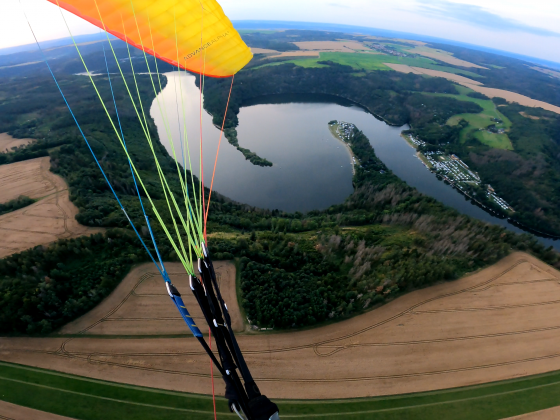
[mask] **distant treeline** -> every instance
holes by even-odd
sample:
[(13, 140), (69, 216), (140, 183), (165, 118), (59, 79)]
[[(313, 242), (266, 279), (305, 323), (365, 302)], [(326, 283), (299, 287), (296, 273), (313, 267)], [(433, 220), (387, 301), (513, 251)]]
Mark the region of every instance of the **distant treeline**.
[[(327, 67), (319, 68), (303, 68), (290, 63), (246, 70), (237, 74), (226, 120), (226, 128), (236, 127), (238, 123), (237, 117), (240, 107), (253, 98), (270, 95), (308, 93), (334, 95), (350, 100), (363, 106), (373, 113), (381, 116), (394, 125), (401, 125), (415, 122), (417, 118), (424, 118), (429, 111), (417, 108), (414, 100), (415, 92), (445, 93), (458, 94), (457, 90), (451, 82), (440, 78), (426, 78), (419, 75), (382, 71), (369, 72), (362, 77), (354, 77), (355, 70), (350, 67), (328, 62), (321, 62)], [(215, 124), (221, 124), (231, 81), (224, 79), (206, 79), (205, 85), (204, 107), (213, 115)]]

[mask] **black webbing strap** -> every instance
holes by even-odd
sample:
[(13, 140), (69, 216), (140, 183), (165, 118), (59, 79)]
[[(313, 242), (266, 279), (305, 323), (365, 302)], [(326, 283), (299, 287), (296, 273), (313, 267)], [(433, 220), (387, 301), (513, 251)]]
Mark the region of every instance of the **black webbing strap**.
[(240, 349), (231, 326), (231, 319), (229, 312), (221, 294), (220, 288), (218, 286), (214, 268), (211, 259), (207, 256), (202, 267), (207, 270), (213, 286), (216, 291), (217, 297), (226, 322), (225, 322), (228, 332), (229, 340), (240, 371), (245, 383), (245, 386), (249, 399), (255, 398), (261, 395), (260, 391), (253, 378)]
[[(236, 401), (240, 405), (245, 412), (251, 411), (248, 407), (248, 399), (240, 379), (235, 370), (235, 366), (231, 361), (231, 357), (227, 358), (222, 357), (222, 352), (219, 352), (222, 364), (218, 361), (206, 342), (202, 336), (196, 336), (199, 342), (214, 364), (222, 376), (226, 384), (226, 393), (229, 400)], [(173, 298), (179, 298), (182, 304), (181, 294), (173, 284), (169, 283), (168, 292)], [(225, 359), (229, 362), (224, 363)], [(222, 348), (223, 346), (223, 338), (222, 340)]]
[[(200, 274), (200, 281), (195, 277), (191, 277), (191, 288), (216, 339), (217, 348), (224, 365), (233, 366), (233, 370), (228, 372), (234, 378), (232, 382), (237, 390), (240, 397), (237, 402), (249, 420), (267, 420), (278, 417), (278, 407), (264, 395), (262, 395), (251, 374), (235, 337), (231, 324), (231, 319), (227, 306), (222, 297), (213, 265), (206, 247), (204, 247), (206, 258), (197, 262)], [(241, 382), (235, 370), (239, 368), (245, 387)], [(231, 394), (230, 387), (226, 381), (226, 394)]]
[(210, 292), (197, 277), (191, 276), (190, 281), (191, 289), (197, 301), (214, 337), (218, 353), (222, 362), (223, 370), (221, 373), (226, 383), (226, 396), (230, 401), (234, 401), (242, 408), (244, 412), (250, 412), (248, 404), (249, 400), (244, 387), (236, 371), (237, 367), (234, 361), (221, 328), (217, 327), (214, 323), (215, 318), (212, 310), (211, 301), (207, 296)]

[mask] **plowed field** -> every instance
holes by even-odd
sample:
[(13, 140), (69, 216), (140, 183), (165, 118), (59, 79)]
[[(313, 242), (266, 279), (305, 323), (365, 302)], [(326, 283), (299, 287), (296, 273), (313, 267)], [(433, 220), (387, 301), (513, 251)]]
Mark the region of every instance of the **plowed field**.
[(9, 201), (23, 195), (40, 200), (29, 206), (0, 216), (0, 234), (3, 238), (0, 242), (0, 258), (40, 245), (45, 245), (59, 239), (75, 237), (101, 231), (101, 229), (95, 229), (79, 225), (75, 219), (78, 209), (70, 202), (67, 185), (61, 177), (50, 172), (50, 157), (44, 157), (0, 166), (0, 204)]
[[(515, 253), (491, 267), (462, 279), (413, 292), (370, 312), (346, 321), (310, 330), (293, 332), (239, 334), (239, 341), (254, 375), (267, 395), (277, 398), (350, 398), (443, 389), (512, 378), (560, 369), (560, 322), (557, 316), (560, 306), (560, 273), (527, 254)], [(133, 271), (120, 287), (95, 310), (62, 330), (62, 334), (82, 332), (81, 336), (41, 338), (6, 338), (0, 342), (0, 359), (97, 378), (160, 388), (200, 393), (211, 393), (208, 358), (189, 335), (162, 337), (153, 334), (173, 334), (187, 331), (175, 318), (171, 302), (164, 308), (164, 290), (153, 269), (144, 266)], [(227, 301), (233, 306), (234, 284), (224, 279), (231, 276), (231, 265), (225, 264), (219, 268)], [(184, 276), (170, 268), (176, 284), (185, 297), (190, 293)], [(191, 299), (186, 304), (193, 308)]]
[(9, 152), (12, 148), (27, 145), (35, 140), (27, 138), (23, 139), (16, 139), (6, 133), (0, 133), (0, 153)]

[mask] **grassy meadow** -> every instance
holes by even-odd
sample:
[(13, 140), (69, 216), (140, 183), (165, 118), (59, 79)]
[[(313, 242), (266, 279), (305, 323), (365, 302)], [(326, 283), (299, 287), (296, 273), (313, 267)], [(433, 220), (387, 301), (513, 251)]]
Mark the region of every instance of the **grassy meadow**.
[[(512, 144), (508, 136), (507, 131), (511, 128), (512, 124), (508, 118), (500, 112), (494, 103), (490, 100), (479, 99), (467, 96), (472, 90), (466, 87), (457, 85), (456, 87), (461, 95), (435, 94), (427, 94), (437, 96), (452, 97), (459, 100), (474, 102), (483, 108), (483, 112), (476, 114), (461, 114), (451, 117), (447, 122), (448, 125), (457, 125), (461, 119), (466, 120), (470, 125), (463, 129), (460, 135), (462, 144), (466, 141), (471, 133), (472, 133), (477, 140), (486, 145), (493, 148), (513, 150)], [(503, 134), (491, 133), (484, 129), (495, 122), (491, 118), (500, 119), (503, 123), (496, 126), (499, 128), (504, 128), (507, 132)]]
[[(560, 371), (517, 379), (468, 387), (421, 393), (382, 397), (341, 400), (274, 400), (279, 405), (282, 419), (303, 418), (364, 420), (368, 419), (385, 420), (409, 419), (420, 420), (446, 419), (461, 420), (496, 420), (552, 407), (560, 404)], [(9, 402), (48, 412), (85, 420), (146, 420), (156, 418), (162, 420), (210, 420), (214, 418), (211, 396), (161, 390), (103, 381), (2, 362), (0, 366), (0, 399)], [(217, 397), (216, 406), (218, 417), (236, 419), (235, 415), (229, 412), (226, 400)]]
[(436, 61), (425, 57), (400, 57), (376, 53), (321, 52), (319, 57), (301, 58), (290, 59), (272, 63), (269, 63), (258, 67), (290, 63), (306, 68), (317, 68), (328, 67), (320, 62), (323, 61), (331, 61), (343, 65), (350, 66), (355, 69), (368, 71), (381, 70), (390, 71), (391, 69), (383, 63), (389, 63), (400, 64), (463, 75), (469, 77), (476, 78), (480, 78), (480, 75), (469, 71), (446, 66), (439, 65)]

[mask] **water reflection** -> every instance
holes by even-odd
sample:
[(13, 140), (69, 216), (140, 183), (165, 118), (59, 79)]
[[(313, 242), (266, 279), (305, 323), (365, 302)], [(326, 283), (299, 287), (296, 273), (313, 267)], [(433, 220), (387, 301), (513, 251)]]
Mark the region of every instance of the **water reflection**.
[[(352, 170), (348, 152), (329, 132), (327, 123), (334, 119), (354, 123), (368, 137), (378, 156), (394, 173), (410, 185), (465, 214), (519, 232), (523, 232), (505, 220), (494, 217), (472, 203), (450, 186), (438, 180), (429, 172), (415, 155), (415, 150), (399, 136), (404, 128), (393, 127), (376, 118), (362, 108), (340, 98), (318, 95), (279, 96), (258, 98), (240, 110), (238, 136), (240, 146), (249, 149), (274, 163), (273, 167), (254, 166), (223, 138), (221, 143), (214, 185), (215, 190), (237, 201), (263, 208), (305, 212), (314, 209), (324, 209), (331, 205), (343, 202), (352, 191)], [(201, 174), (198, 161), (201, 131), (203, 140), (204, 170), (204, 184), (209, 185), (221, 131), (212, 124), (211, 116), (204, 111), (200, 114), (200, 93), (194, 84), (195, 76), (168, 74), (168, 85), (158, 96), (151, 109), (162, 142), (169, 152), (173, 153), (170, 141), (172, 137), (177, 158), (183, 160), (181, 137), (186, 126), (189, 140), (189, 147), (194, 174)], [(540, 238), (543, 243), (560, 249), (560, 241)], [(159, 110), (160, 108), (168, 114), (167, 125)], [(186, 110), (183, 116), (181, 102)]]

